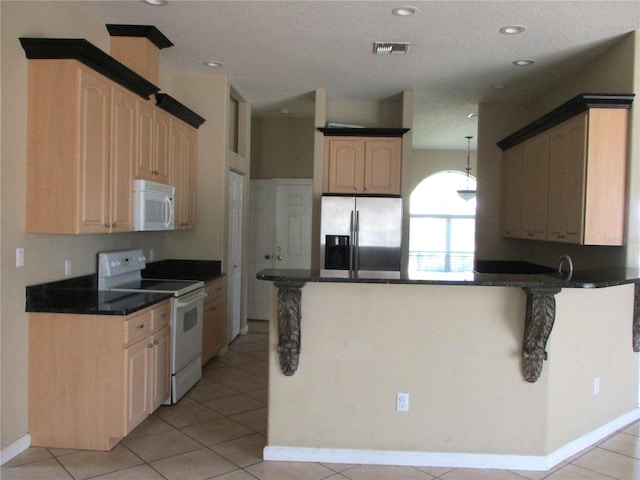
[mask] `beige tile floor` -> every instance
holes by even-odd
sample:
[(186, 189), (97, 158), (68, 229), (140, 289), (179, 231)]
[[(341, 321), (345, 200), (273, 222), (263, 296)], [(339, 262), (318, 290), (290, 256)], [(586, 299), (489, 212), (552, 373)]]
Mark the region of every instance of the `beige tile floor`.
[(83, 479), (136, 480), (201, 480), (214, 478), (218, 480), (302, 480), (337, 479), (362, 480), (395, 479), (486, 480), (571, 480), (640, 479), (640, 425), (636, 423), (547, 472), (410, 467), (281, 462), (262, 462), (262, 450), (266, 441), (267, 408), (267, 335), (256, 326), (250, 333), (235, 340), (226, 355), (214, 359), (205, 366), (202, 380), (175, 406), (161, 407), (110, 452), (96, 452), (32, 447), (7, 463), (0, 471), (1, 480), (26, 479), (30, 480)]

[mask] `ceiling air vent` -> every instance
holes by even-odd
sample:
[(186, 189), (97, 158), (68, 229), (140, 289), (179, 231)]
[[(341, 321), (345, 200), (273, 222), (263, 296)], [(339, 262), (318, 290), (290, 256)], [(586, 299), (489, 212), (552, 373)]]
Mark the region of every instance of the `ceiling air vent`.
[(406, 54), (409, 49), (410, 43), (406, 42), (374, 42), (373, 47), (373, 54), (394, 53), (402, 53)]

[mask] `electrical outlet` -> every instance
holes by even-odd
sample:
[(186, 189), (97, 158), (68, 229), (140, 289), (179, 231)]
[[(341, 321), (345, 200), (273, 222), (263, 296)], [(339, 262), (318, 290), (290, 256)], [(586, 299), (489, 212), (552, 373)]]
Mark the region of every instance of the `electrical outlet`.
[(593, 389), (593, 394), (595, 395), (599, 394), (600, 390), (600, 377), (596, 377), (594, 378)]
[(72, 273), (72, 264), (71, 260), (65, 260), (65, 277), (70, 277)]
[(24, 248), (17, 248), (16, 251), (16, 267), (19, 268), (24, 267)]
[(409, 410), (409, 393), (403, 392), (399, 392), (397, 393), (396, 402), (396, 410), (399, 412), (408, 412)]

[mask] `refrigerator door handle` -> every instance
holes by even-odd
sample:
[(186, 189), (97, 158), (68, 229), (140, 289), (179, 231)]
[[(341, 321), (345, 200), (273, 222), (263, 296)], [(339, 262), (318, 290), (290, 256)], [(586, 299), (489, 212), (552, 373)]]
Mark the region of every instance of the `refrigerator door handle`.
[(354, 244), (355, 246), (354, 251), (354, 273), (357, 273), (359, 269), (359, 212), (360, 211), (356, 210), (355, 215), (354, 239)]
[(350, 227), (349, 250), (349, 271), (351, 274), (354, 270), (354, 264), (355, 246), (354, 242), (355, 238), (354, 231), (355, 231), (354, 218), (354, 211), (352, 210), (350, 214)]

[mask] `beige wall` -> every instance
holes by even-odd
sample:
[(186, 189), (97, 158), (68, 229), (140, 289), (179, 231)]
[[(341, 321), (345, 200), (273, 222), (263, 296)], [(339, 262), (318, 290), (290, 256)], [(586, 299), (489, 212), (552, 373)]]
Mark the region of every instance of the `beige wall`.
[[(638, 360), (630, 345), (634, 285), (597, 289), (566, 289), (557, 295), (557, 321), (547, 348), (549, 356), (538, 382), (531, 384), (523, 379), (520, 360), (526, 298), (522, 289), (505, 287), (307, 283), (302, 289), (301, 355), (297, 372), (289, 378), (280, 372), (277, 350), (275, 299), (273, 295), (269, 364), (270, 387), (268, 445), (313, 448), (524, 455), (549, 455), (567, 443), (637, 408)], [(395, 412), (396, 392), (410, 393), (410, 412)], [(599, 395), (593, 396), (593, 377), (600, 376), (602, 388)]]
[(314, 140), (314, 118), (278, 117), (253, 117), (252, 122), (251, 142), (252, 146), (251, 169), (251, 179), (290, 178), (313, 178)]
[[(142, 247), (147, 255), (153, 248), (156, 260), (172, 257), (179, 258), (223, 259), (225, 252), (224, 214), (226, 193), (226, 169), (232, 161), (226, 156), (226, 128), (220, 112), (225, 111), (229, 96), (229, 86), (226, 77), (181, 78), (179, 82), (172, 83), (172, 74), (161, 61), (160, 87), (207, 119), (198, 138), (198, 186), (197, 227), (194, 233), (141, 233), (92, 235), (91, 236), (24, 234), (26, 157), (27, 60), (18, 40), (22, 36), (85, 38), (104, 51), (109, 52), (110, 40), (106, 27), (74, 2), (23, 2), (1, 1), (0, 5), (1, 27), (1, 68), (2, 137), (0, 157), (2, 199), (0, 205), (1, 233), (1, 252), (0, 275), (2, 288), (0, 316), (1, 348), (0, 450), (23, 438), (28, 433), (27, 344), (28, 315), (24, 312), (25, 286), (64, 278), (64, 261), (72, 260), (72, 277), (96, 273), (96, 252), (121, 248)], [(25, 248), (25, 268), (15, 268), (15, 251), (19, 247)], [(234, 165), (249, 171), (248, 162), (235, 161)]]
[(481, 160), (478, 166), (478, 203), (476, 217), (476, 258), (487, 259), (523, 259), (550, 266), (555, 266), (560, 255), (570, 254), (577, 268), (591, 268), (603, 266), (637, 266), (640, 262), (640, 221), (635, 213), (637, 207), (640, 203), (640, 122), (640, 109), (636, 104), (631, 111), (629, 198), (627, 229), (627, 244), (623, 247), (611, 247), (583, 246), (502, 238), (500, 234), (500, 200), (501, 152), (496, 142), (580, 93), (633, 93), (640, 90), (640, 39), (637, 31), (626, 36), (608, 51), (562, 82), (555, 88), (545, 93), (528, 105), (484, 103), (479, 106), (478, 156)]

